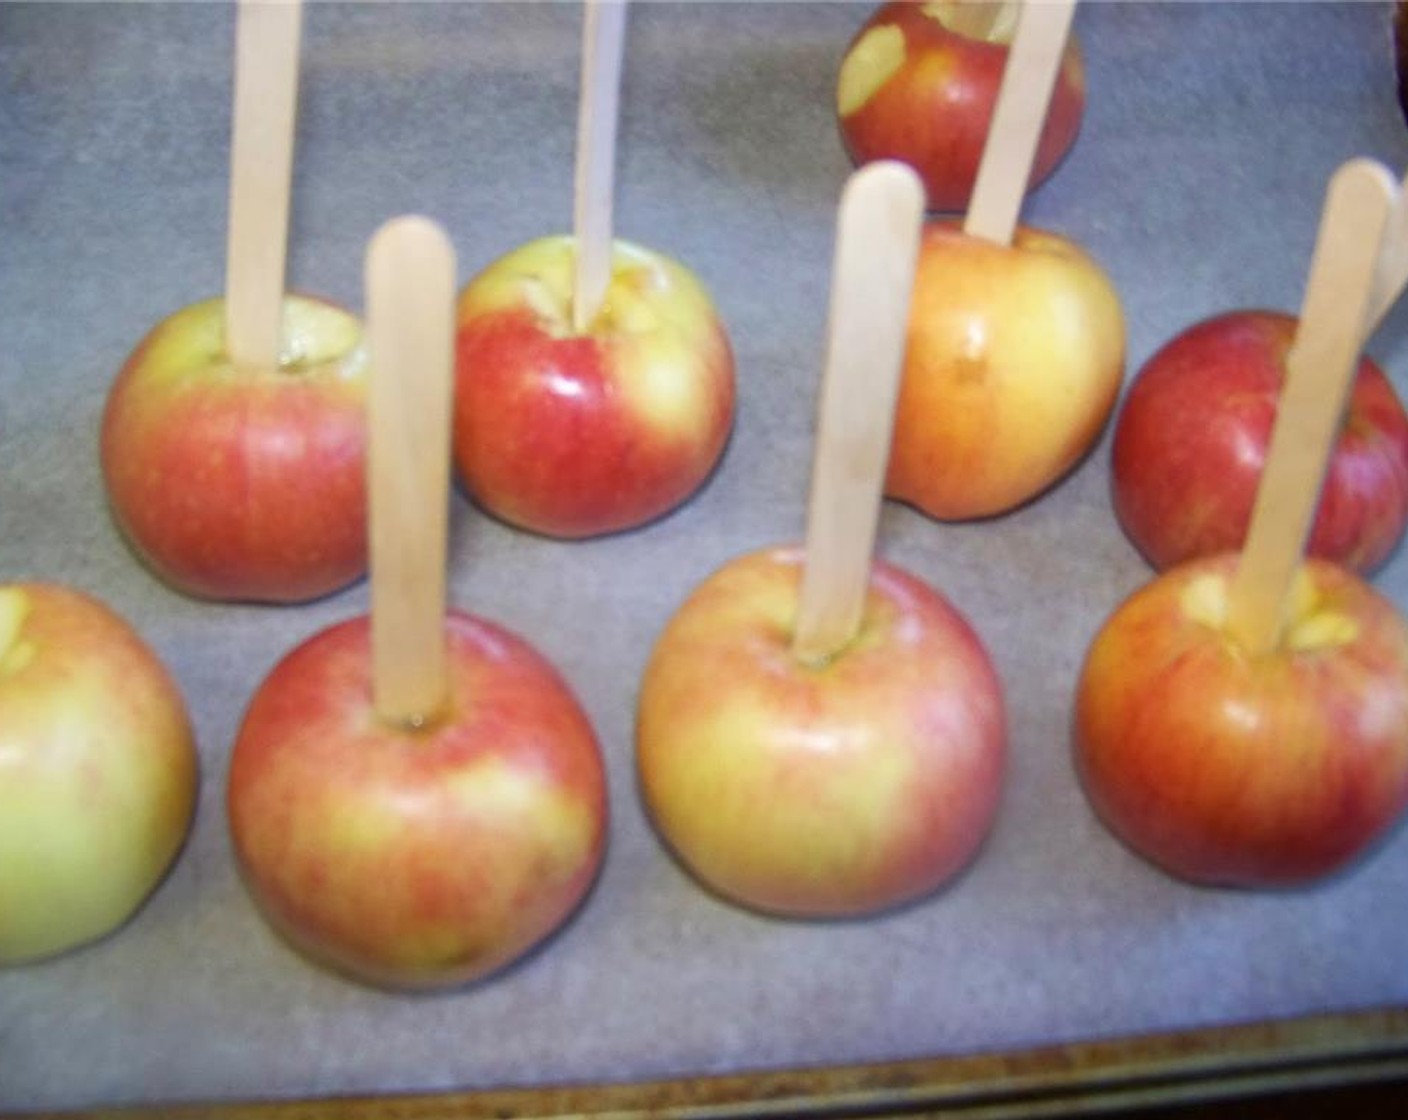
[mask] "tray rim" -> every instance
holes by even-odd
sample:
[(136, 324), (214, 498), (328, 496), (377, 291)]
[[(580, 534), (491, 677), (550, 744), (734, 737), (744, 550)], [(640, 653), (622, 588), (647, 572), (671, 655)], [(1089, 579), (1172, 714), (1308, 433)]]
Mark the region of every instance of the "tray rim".
[(1408, 1082), (1408, 1005), (1240, 1023), (1018, 1049), (881, 1062), (783, 1069), (629, 1082), (606, 1081), (552, 1086), (172, 1103), (8, 1113), (11, 1120), (44, 1120), (61, 1117), (238, 1120), (475, 1120), (566, 1116), (685, 1120), (713, 1117), (771, 1116), (816, 1117), (934, 1115), (994, 1118), (1048, 1116), (1242, 1098), (1317, 1088)]

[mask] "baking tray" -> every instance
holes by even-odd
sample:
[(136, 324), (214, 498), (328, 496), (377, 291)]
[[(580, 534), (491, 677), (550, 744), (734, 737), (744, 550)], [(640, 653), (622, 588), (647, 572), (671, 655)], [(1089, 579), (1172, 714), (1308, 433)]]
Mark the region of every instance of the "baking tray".
[[(163, 315), (221, 289), (233, 15), (226, 5), (0, 5), (0, 574), (86, 587), (133, 621), (172, 669), (192, 708), (203, 768), (198, 816), (183, 856), (148, 905), (114, 937), (50, 962), (0, 972), (0, 1111), (208, 1102), (344, 1100), (388, 1112), (731, 1110), (916, 1107), (955, 1087), (952, 1102), (1244, 1079), (1383, 1075), (1408, 1054), (1408, 837), (1401, 828), (1350, 873), (1309, 889), (1251, 894), (1175, 883), (1128, 852), (1093, 819), (1071, 770), (1070, 700), (1083, 648), (1115, 603), (1150, 575), (1115, 523), (1108, 501), (1108, 436), (1057, 490), (1011, 515), (979, 524), (943, 525), (892, 503), (882, 515), (880, 550), (949, 595), (981, 633), (1005, 682), (1011, 766), (996, 827), (971, 871), (930, 899), (871, 920), (804, 924), (755, 916), (701, 892), (659, 846), (636, 800), (631, 737), (635, 689), (653, 638), (690, 588), (730, 556), (802, 534), (837, 196), (849, 166), (835, 132), (831, 97), (838, 63), (866, 5), (640, 3), (630, 17), (618, 174), (618, 233), (688, 263), (712, 289), (737, 351), (739, 421), (721, 468), (689, 505), (643, 530), (585, 543), (557, 543), (507, 528), (455, 497), (451, 534), (451, 598), (518, 631), (558, 664), (593, 718), (607, 759), (613, 815), (605, 869), (586, 905), (560, 934), (518, 966), (478, 986), (426, 997), (367, 990), (306, 963), (267, 930), (237, 881), (222, 805), (230, 745), (252, 689), (295, 642), (366, 607), (366, 584), (298, 609), (190, 602), (157, 583), (124, 547), (107, 513), (96, 457), (96, 431), (109, 382), (131, 346)], [(1130, 374), (1170, 335), (1204, 315), (1237, 306), (1297, 307), (1328, 174), (1354, 154), (1408, 167), (1408, 137), (1395, 102), (1390, 10), (1385, 4), (1088, 4), (1077, 14), (1091, 97), (1073, 153), (1027, 205), (1025, 219), (1076, 238), (1110, 271), (1127, 311)], [(363, 247), (386, 217), (421, 211), (447, 226), (465, 279), (506, 249), (569, 226), (580, 13), (561, 4), (317, 5), (307, 12), (289, 266), (291, 285), (360, 307)], [(1395, 311), (1370, 347), (1404, 390), (1408, 315)], [(1376, 582), (1408, 606), (1408, 560), (1400, 553)]]

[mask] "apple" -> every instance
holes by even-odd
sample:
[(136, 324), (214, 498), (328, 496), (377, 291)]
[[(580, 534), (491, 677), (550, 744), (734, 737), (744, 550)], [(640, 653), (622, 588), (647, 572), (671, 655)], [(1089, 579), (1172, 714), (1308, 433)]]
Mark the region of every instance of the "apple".
[(366, 569), (365, 424), (366, 357), (361, 326), (349, 312), (314, 298), (288, 295), (284, 303), (284, 353), (277, 370), (234, 370), (224, 350), (224, 302), (216, 299), (189, 306), (156, 325), (126, 361), (110, 392), (101, 427), (101, 466), (115, 520), (134, 550), (161, 579), (184, 593), (207, 599), (294, 602), (320, 597), (358, 579)]
[(1263, 656), (1251, 656), (1224, 631), (1229, 589), (1237, 554), (1221, 554), (1180, 564), (1137, 591), (1108, 620), (1089, 649), (1078, 686), (1075, 716), (1076, 759), (1084, 787), (1099, 817), (1131, 848), (1177, 877), (1213, 885), (1273, 887), (1304, 883), (1341, 869), (1386, 833), (1408, 804), (1408, 627), (1391, 604), (1349, 570), (1324, 560), (1308, 559), (1299, 574), (1287, 627), (1279, 646)]
[[(1114, 430), (1111, 489), (1116, 513), (1128, 537), (1153, 566), (1162, 569), (1196, 556), (1240, 549), (1245, 538), (1286, 373), (1285, 362), (1299, 323), (1295, 317), (1273, 311), (1241, 310), (1214, 316), (1177, 335), (1150, 358), (1131, 385)], [(1379, 567), (1392, 552), (1408, 524), (1408, 418), (1384, 372), (1366, 355), (1359, 363), (1344, 422), (1333, 451), (1307, 551), (1367, 574)]]
[(763, 911), (804, 918), (867, 914), (923, 896), (955, 876), (973, 858), (995, 818), (1005, 765), (1005, 720), (999, 680), (977, 636), (958, 612), (918, 579), (883, 561), (873, 563), (861, 631), (853, 643), (823, 665), (804, 664), (790, 650), (804, 560), (800, 548), (775, 548), (738, 557), (704, 581), (671, 619), (651, 654), (640, 690), (637, 729), (638, 772), (643, 799), (662, 837), (699, 880), (726, 898)]
[(451, 697), (445, 715), (420, 727), (394, 726), (379, 720), (371, 704), (370, 620), (359, 617), (320, 632), (285, 657), (264, 681), (249, 705), (232, 754), (227, 795), (231, 836), (246, 883), (270, 923), (304, 954), (360, 979), (382, 986), (419, 989), (457, 985), (483, 977), (521, 956), (562, 924), (587, 893), (603, 857), (607, 808), (603, 767), (594, 733), (578, 702), (551, 666), (518, 637), (486, 621), (452, 610), (444, 623)]
[[(962, 211), (968, 206), (999, 92), (1020, 5), (949, 2), (938, 3), (885, 3), (866, 21), (847, 50), (839, 71), (836, 111), (842, 139), (855, 163), (895, 158), (910, 165), (922, 176), (930, 210)], [(1047, 178), (1074, 143), (1085, 108), (1085, 76), (1079, 48), (1073, 35), (1068, 41), (1033, 164), (1029, 190)]]
[(924, 228), (913, 291), (907, 347), (885, 493), (940, 519), (970, 519), (1000, 514), (1028, 501), (1064, 475), (1093, 444), (1113, 408), (1123, 376), (1126, 331), (1119, 299), (1104, 271), (1072, 241), (1048, 232), (1019, 226), (1010, 246), (968, 235), (951, 222), (929, 222)]
[(527, 244), (490, 265), (463, 289), (457, 308), (457, 360), (452, 453), (467, 491), (489, 512), (510, 523), (551, 537), (578, 538), (615, 532), (648, 522), (679, 505), (701, 485), (720, 457), (731, 428), (734, 404), (734, 366), (729, 340), (705, 289), (686, 268), (660, 255), (619, 240), (613, 243), (611, 280), (602, 309), (583, 334), (573, 330), (571, 312), (576, 250), (572, 237), (548, 237)]
[(35, 960), (86, 944), (120, 927), (151, 894), (180, 850), (193, 815), (199, 773), (192, 732), (179, 689), (152, 651), (130, 625), (101, 602), (81, 592), (51, 583), (0, 584), (0, 965)]

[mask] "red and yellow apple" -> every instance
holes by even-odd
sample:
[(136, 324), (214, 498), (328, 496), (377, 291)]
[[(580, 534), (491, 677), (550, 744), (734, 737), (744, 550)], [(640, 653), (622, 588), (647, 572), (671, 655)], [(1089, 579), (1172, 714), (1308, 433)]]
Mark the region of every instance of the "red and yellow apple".
[[(1279, 312), (1242, 310), (1211, 317), (1180, 333), (1150, 358), (1131, 385), (1115, 426), (1111, 488), (1116, 513), (1128, 537), (1153, 566), (1162, 569), (1193, 557), (1242, 548), (1265, 461), (1298, 319)], [(1383, 371), (1367, 356), (1360, 359), (1344, 422), (1333, 450), (1307, 552), (1369, 574), (1392, 553), (1408, 524), (1408, 417)]]
[(101, 428), (101, 466), (115, 520), (135, 551), (162, 580), (184, 593), (207, 599), (294, 602), (320, 597), (357, 579), (366, 571), (365, 358), (362, 327), (351, 314), (333, 305), (303, 296), (288, 296), (284, 304), (283, 354), (277, 370), (235, 370), (224, 349), (224, 300), (211, 300), (184, 308), (155, 327), (128, 358), (110, 391)]
[(247, 710), (232, 756), (227, 797), (233, 845), (247, 885), (270, 923), (308, 956), (373, 984), (405, 988), (445, 987), (478, 979), (510, 963), (552, 933), (584, 899), (603, 857), (607, 808), (605, 778), (595, 735), (578, 702), (552, 667), (521, 639), (485, 621), (452, 610), (445, 623), (450, 696), (444, 715), (416, 728), (381, 722), (372, 705), (370, 626), (365, 616), (324, 630), (285, 656), (260, 687)]
[(929, 222), (923, 233), (911, 304), (907, 349), (885, 492), (939, 519), (961, 520), (996, 515), (1026, 502), (1063, 476), (1093, 444), (1116, 402), (1123, 374), (1126, 333), (1119, 299), (1104, 271), (1074, 243), (1053, 233), (1019, 227), (1010, 246), (967, 235), (948, 222)]
[(1224, 553), (1179, 564), (1135, 593), (1108, 620), (1089, 649), (1075, 701), (1076, 764), (1096, 814), (1134, 850), (1177, 877), (1218, 886), (1273, 887), (1308, 882), (1344, 867), (1389, 830), (1408, 804), (1408, 627), (1391, 604), (1346, 568), (1313, 558), (1302, 565), (1282, 641), (1266, 655), (1250, 655), (1225, 630), (1229, 588), (1238, 557)]
[(995, 818), (1005, 765), (1005, 723), (999, 680), (978, 638), (960, 614), (921, 581), (882, 561), (873, 565), (861, 629), (854, 641), (823, 665), (804, 664), (790, 650), (803, 564), (801, 549), (779, 548), (749, 554), (730, 562), (699, 586), (670, 621), (651, 654), (640, 691), (637, 730), (638, 773), (644, 801), (662, 837), (697, 878), (722, 896), (759, 910), (793, 916), (846, 916), (878, 911), (927, 894), (957, 874), (974, 856)]
[[(836, 109), (842, 139), (856, 163), (896, 158), (921, 174), (930, 210), (963, 211), (968, 205), (1000, 88), (1020, 5), (950, 2), (933, 3), (896, 2), (884, 4), (865, 22), (846, 52), (839, 72)], [(1033, 163), (1029, 189), (1047, 179), (1074, 143), (1085, 108), (1085, 77), (1079, 46), (1072, 35), (1062, 61)]]
[(583, 333), (573, 329), (572, 310), (576, 248), (572, 237), (548, 237), (523, 246), (490, 265), (466, 286), (459, 299), (453, 452), (456, 467), (469, 493), (488, 511), (514, 525), (553, 537), (581, 538), (637, 527), (678, 506), (702, 484), (720, 457), (733, 423), (734, 369), (730, 343), (707, 292), (690, 271), (663, 256), (619, 240), (613, 243), (610, 283), (601, 310)]
[(0, 964), (39, 959), (90, 942), (121, 926), (154, 890), (181, 848), (194, 811), (198, 768), (192, 732), (178, 687), (141, 637), (105, 604), (80, 592), (51, 583), (0, 584)]

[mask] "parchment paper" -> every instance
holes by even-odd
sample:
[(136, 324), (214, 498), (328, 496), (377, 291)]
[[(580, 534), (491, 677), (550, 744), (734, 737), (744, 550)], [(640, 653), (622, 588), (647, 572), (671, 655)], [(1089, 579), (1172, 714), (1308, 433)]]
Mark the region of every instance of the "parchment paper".
[[(204, 774), (197, 821), (181, 861), (147, 906), (115, 937), (48, 963), (0, 972), (0, 1107), (306, 1095), (611, 1080), (961, 1053), (1408, 1002), (1408, 836), (1401, 830), (1350, 874), (1311, 889), (1263, 895), (1200, 889), (1172, 881), (1125, 850), (1093, 819), (1072, 772), (1068, 734), (1071, 695), (1084, 646), (1116, 602), (1150, 576), (1117, 527), (1107, 499), (1108, 437), (1060, 488), (1015, 514), (982, 524), (942, 525), (895, 505), (882, 518), (882, 552), (946, 592), (979, 629), (1005, 680), (1011, 730), (1010, 773), (997, 826), (971, 872), (927, 901), (870, 921), (810, 924), (761, 919), (703, 894), (658, 845), (636, 800), (631, 737), (635, 691), (652, 639), (690, 588), (730, 556), (801, 535), (837, 197), (848, 166), (832, 118), (835, 72), (865, 5), (639, 4), (630, 21), (619, 168), (618, 233), (687, 262), (713, 291), (737, 349), (740, 414), (724, 463), (707, 488), (682, 510), (643, 530), (589, 543), (560, 544), (504, 528), (457, 498), (452, 531), (452, 598), (519, 631), (559, 665), (593, 716), (609, 766), (614, 821), (604, 874), (580, 915), (539, 953), (488, 983), (420, 998), (368, 990), (309, 965), (269, 932), (244, 893), (230, 858), (223, 808), (228, 753), (245, 703), (270, 666), (298, 640), (367, 606), (365, 584), (300, 609), (200, 605), (163, 588), (129, 554), (107, 514), (95, 451), (106, 387), (129, 350), (161, 316), (219, 291), (223, 278), (232, 19), (225, 5), (0, 5), (0, 579), (56, 579), (96, 592), (137, 625), (178, 677), (196, 721)], [(1089, 68), (1089, 111), (1073, 154), (1026, 207), (1026, 220), (1072, 235), (1111, 271), (1128, 313), (1130, 375), (1169, 336), (1202, 316), (1241, 305), (1297, 308), (1327, 176), (1342, 159), (1361, 154), (1408, 166), (1408, 137), (1395, 105), (1387, 5), (1085, 5), (1076, 21)], [(325, 5), (308, 12), (290, 258), (291, 284), (360, 307), (364, 244), (386, 217), (417, 210), (444, 222), (458, 248), (463, 279), (518, 243), (569, 227), (579, 21), (575, 7), (525, 4)], [(1408, 315), (1396, 312), (1371, 348), (1404, 388)], [(1408, 562), (1400, 554), (1378, 582), (1408, 605)]]

